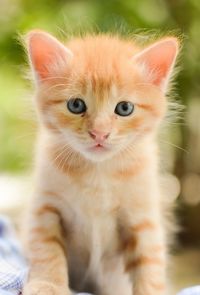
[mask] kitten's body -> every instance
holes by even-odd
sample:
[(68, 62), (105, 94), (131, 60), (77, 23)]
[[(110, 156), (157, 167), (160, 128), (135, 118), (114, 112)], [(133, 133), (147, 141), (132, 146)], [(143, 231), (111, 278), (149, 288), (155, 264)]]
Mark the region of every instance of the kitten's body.
[[(32, 62), (40, 81), (37, 96), (37, 106), (42, 123), (40, 132), (39, 147), (36, 165), (36, 189), (30, 217), (28, 243), (28, 257), (31, 263), (30, 280), (24, 291), (24, 295), (69, 295), (69, 287), (77, 291), (87, 291), (99, 295), (158, 295), (167, 293), (165, 272), (166, 264), (166, 242), (163, 215), (161, 207), (162, 197), (160, 191), (157, 148), (155, 136), (157, 127), (165, 112), (166, 102), (160, 86), (170, 70), (175, 58), (171, 58), (168, 73), (165, 65), (159, 69), (160, 79), (153, 73), (155, 69), (150, 69), (144, 78), (144, 60), (133, 71), (130, 58), (139, 50), (134, 44), (106, 36), (90, 37), (83, 40), (76, 40), (68, 45), (69, 51), (47, 34), (34, 31), (30, 37), (30, 53)], [(65, 99), (82, 96), (86, 102), (87, 112), (82, 115), (66, 114)], [(135, 104), (135, 114), (130, 117), (119, 117), (113, 111), (117, 102), (129, 100)], [(107, 137), (100, 145), (98, 136), (88, 135), (88, 130), (103, 130)], [(40, 67), (45, 58), (43, 47), (44, 43), (46, 48), (50, 48), (48, 54), (48, 65)], [(67, 69), (63, 58), (64, 54), (69, 54)], [(57, 60), (50, 64), (49, 55)], [(38, 57), (43, 52), (42, 59)], [(169, 42), (176, 40), (171, 38)]]
[[(62, 170), (66, 169), (68, 177), (51, 164), (49, 164), (49, 159), (46, 153), (40, 159), (40, 165), (41, 175), (39, 174), (40, 191), (44, 192), (44, 197), (34, 204), (34, 206), (40, 207), (47, 203), (56, 208), (60, 211), (65, 230), (64, 239), (67, 240), (63, 243), (67, 247), (69, 271), (72, 284), (72, 288), (78, 291), (86, 291), (99, 294), (89, 288), (91, 282), (93, 288), (97, 288), (101, 294), (108, 294), (112, 293), (113, 288), (116, 288), (115, 294), (126, 294), (131, 294), (131, 285), (127, 279), (127, 275), (123, 270), (123, 245), (119, 241), (120, 228), (128, 217), (130, 209), (133, 211), (135, 223), (145, 222), (148, 218), (145, 210), (153, 217), (149, 207), (156, 211), (159, 206), (159, 193), (155, 191), (157, 178), (155, 164), (155, 150), (151, 151), (152, 147), (148, 146), (149, 142), (144, 145), (144, 152), (140, 148), (138, 158), (141, 158), (141, 163), (135, 165), (130, 162), (130, 155), (121, 161), (117, 158), (106, 163), (90, 164), (80, 160), (71, 169), (77, 169), (79, 173), (70, 173), (70, 169), (63, 167)], [(147, 201), (140, 197), (149, 194), (150, 187), (152, 187), (151, 205)], [(49, 143), (47, 139), (44, 144), (48, 150), (51, 143), (51, 138)], [(133, 197), (127, 198), (125, 192), (128, 191)], [(145, 163), (142, 162), (142, 158), (145, 158)], [(159, 217), (155, 216), (157, 222)], [(154, 250), (150, 247), (149, 251)], [(133, 176), (137, 171), (137, 175)], [(141, 186), (137, 185), (141, 182)], [(35, 227), (35, 223), (31, 225)], [(159, 240), (156, 245), (160, 243)]]

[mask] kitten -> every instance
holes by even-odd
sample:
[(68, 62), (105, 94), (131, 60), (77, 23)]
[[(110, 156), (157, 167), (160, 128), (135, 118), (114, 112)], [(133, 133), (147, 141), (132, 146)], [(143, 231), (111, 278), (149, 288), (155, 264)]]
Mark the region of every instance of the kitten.
[(92, 293), (98, 295), (159, 295), (169, 294), (166, 279), (167, 241), (162, 206), (158, 168), (158, 156), (156, 136), (158, 128), (167, 110), (166, 92), (179, 49), (179, 41), (174, 37), (163, 38), (144, 48), (131, 41), (108, 35), (87, 36), (71, 40), (66, 47), (48, 33), (36, 30), (29, 33), (27, 37), (27, 45), (30, 62), (36, 80), (36, 104), (40, 125), (36, 163), (36, 178), (35, 191), (27, 226), (27, 257), (30, 263), (29, 279), (23, 291), (23, 295), (69, 295), (73, 290)]

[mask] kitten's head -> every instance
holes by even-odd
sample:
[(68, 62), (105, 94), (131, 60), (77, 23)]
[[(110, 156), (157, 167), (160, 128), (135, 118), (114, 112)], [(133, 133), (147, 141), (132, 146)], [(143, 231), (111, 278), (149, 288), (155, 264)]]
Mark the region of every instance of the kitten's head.
[(67, 144), (87, 158), (94, 161), (102, 161), (125, 149), (129, 149), (144, 137), (154, 134), (166, 110), (166, 102), (165, 95), (178, 52), (178, 40), (174, 37), (167, 37), (155, 42), (146, 48), (137, 47), (134, 42), (122, 40), (117, 37), (113, 37), (106, 35), (90, 36), (70, 41), (66, 47), (56, 39), (47, 33), (40, 31), (33, 31), (28, 34), (28, 51), (37, 86), (37, 103), (42, 123), (63, 145)]

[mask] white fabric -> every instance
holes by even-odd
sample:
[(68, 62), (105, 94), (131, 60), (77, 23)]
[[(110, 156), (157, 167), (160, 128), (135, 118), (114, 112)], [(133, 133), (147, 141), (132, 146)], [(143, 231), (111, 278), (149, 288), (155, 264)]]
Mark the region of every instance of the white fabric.
[(200, 286), (196, 286), (194, 287), (188, 288), (178, 293), (177, 295), (200, 295)]

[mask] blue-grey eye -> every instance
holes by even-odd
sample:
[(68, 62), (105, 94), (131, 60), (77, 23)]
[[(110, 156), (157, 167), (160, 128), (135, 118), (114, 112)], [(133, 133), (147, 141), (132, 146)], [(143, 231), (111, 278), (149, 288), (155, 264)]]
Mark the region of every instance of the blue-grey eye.
[(121, 116), (128, 116), (132, 114), (134, 110), (134, 105), (130, 102), (124, 101), (122, 101), (118, 103), (115, 109), (115, 113)]
[(67, 101), (67, 107), (69, 111), (75, 114), (80, 114), (86, 112), (87, 107), (86, 106), (85, 102), (82, 99), (78, 98), (72, 98)]

